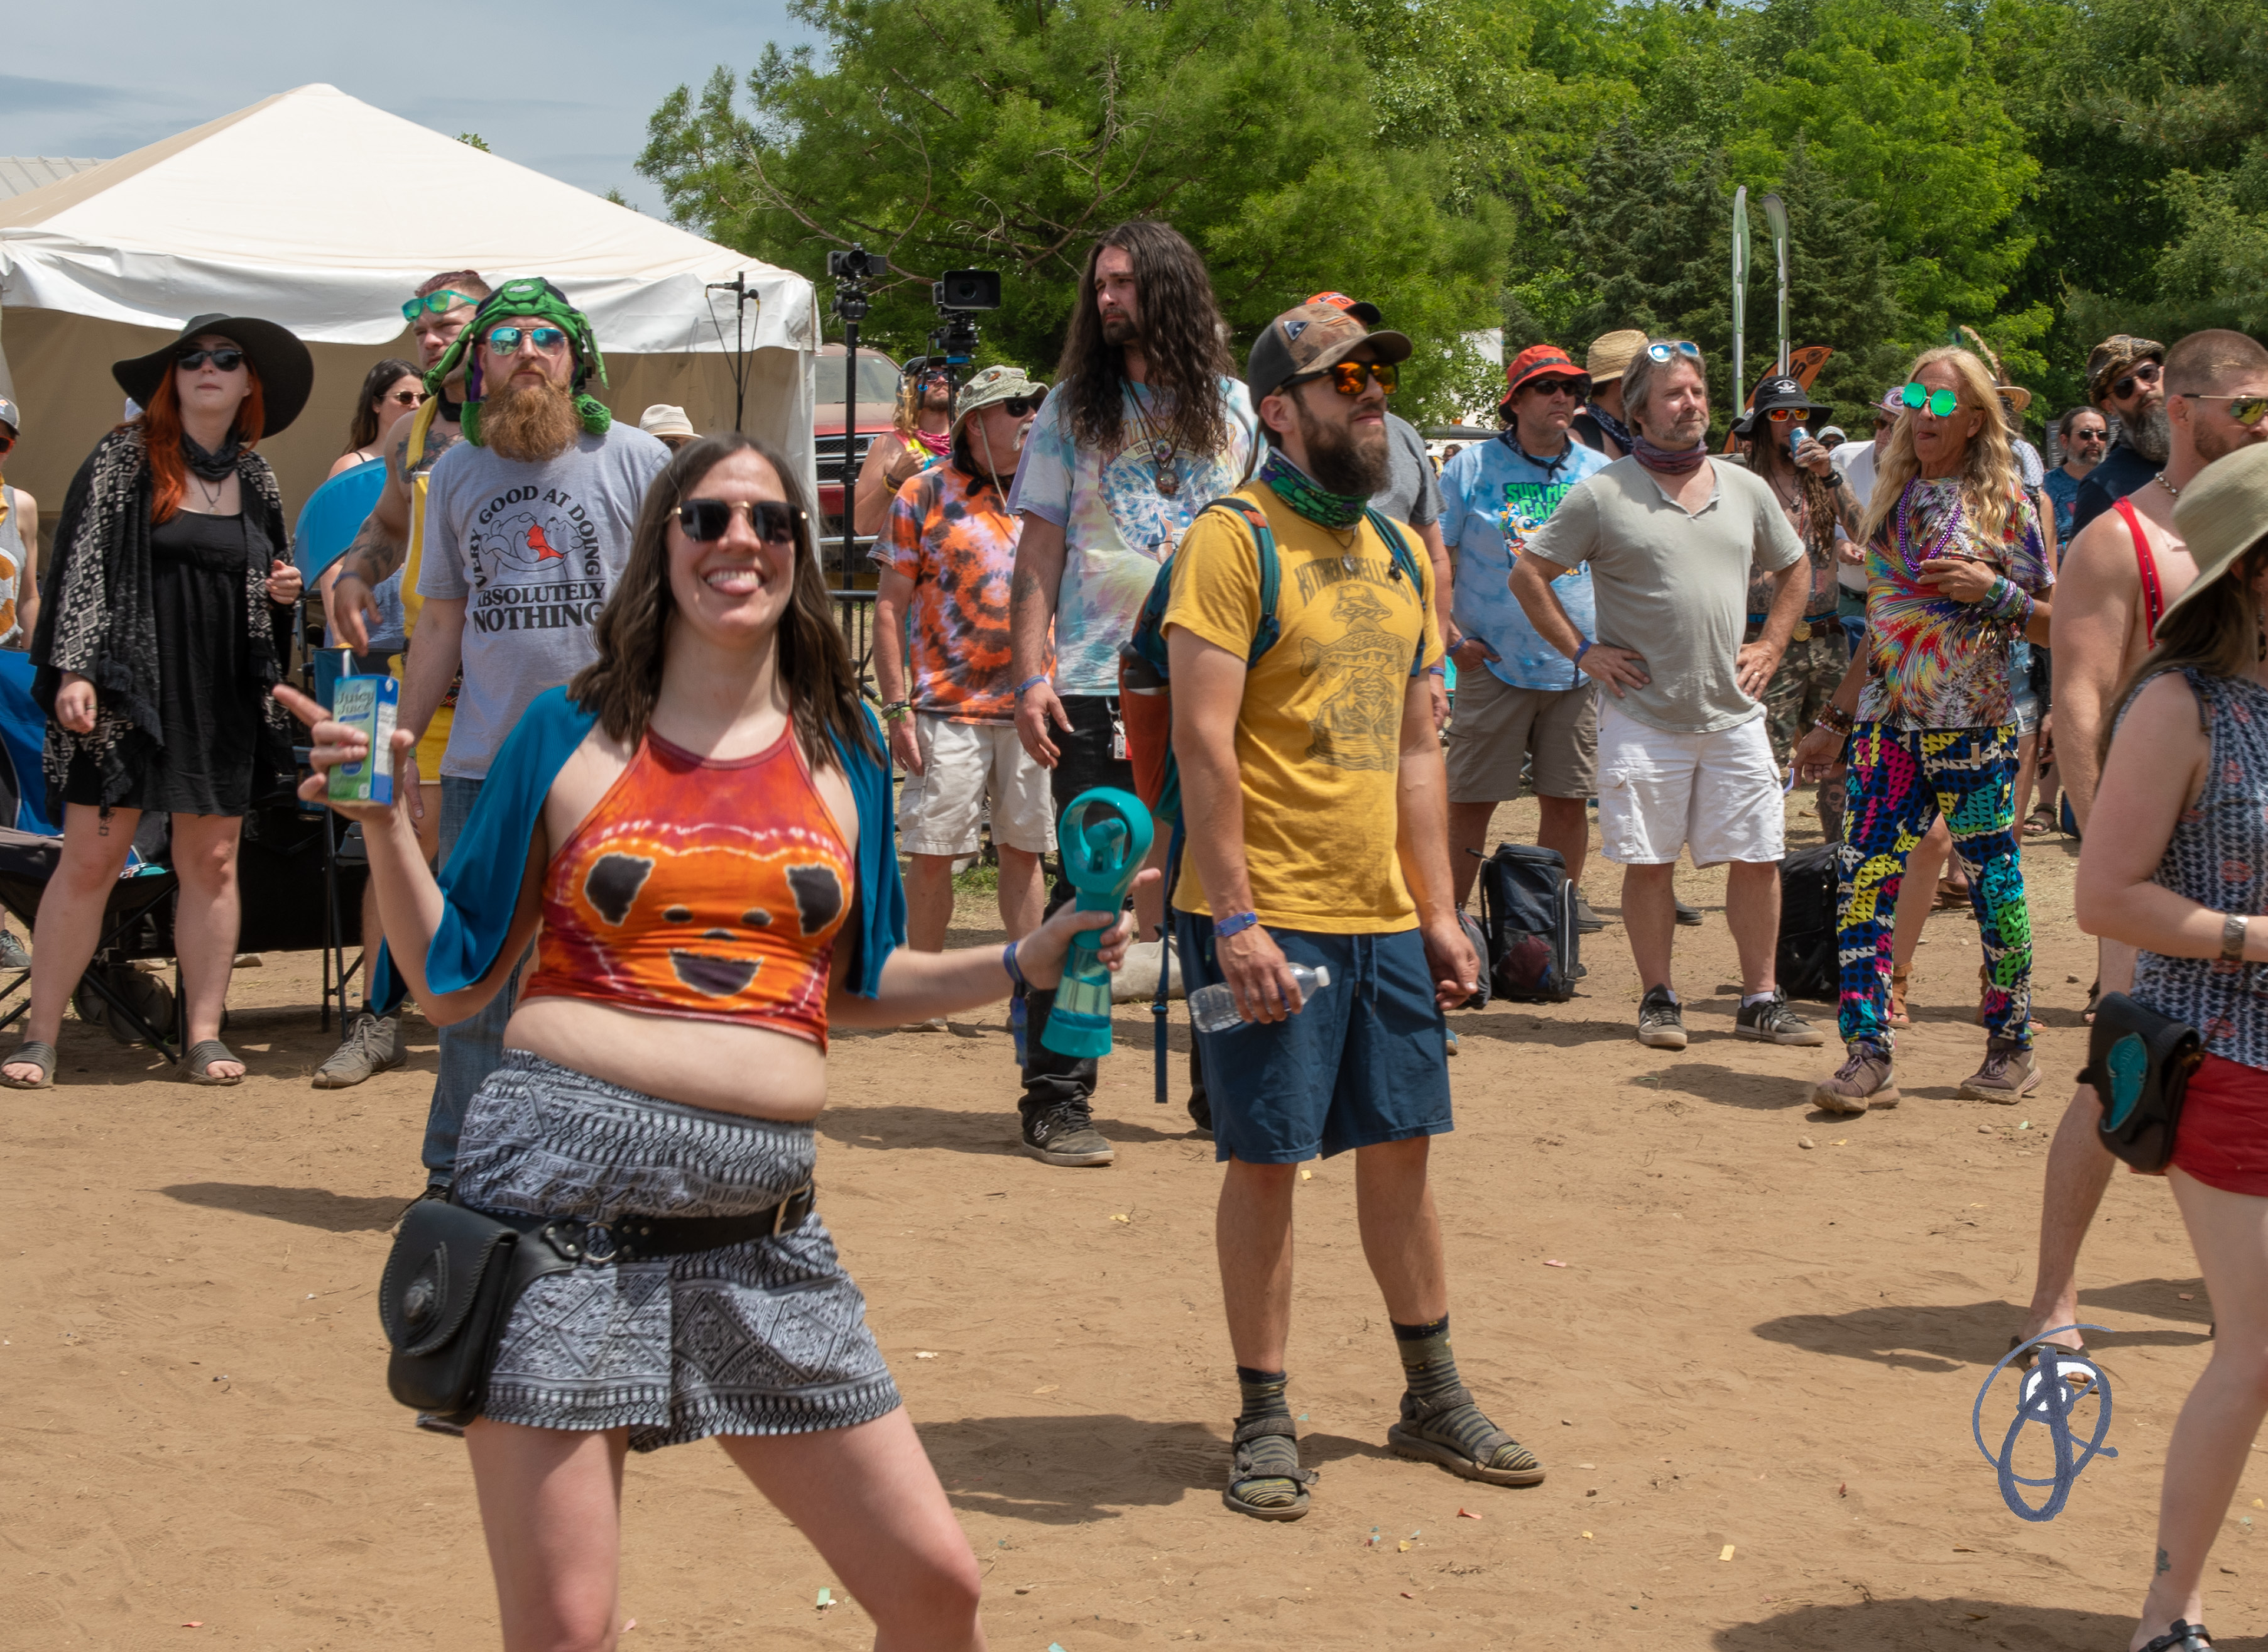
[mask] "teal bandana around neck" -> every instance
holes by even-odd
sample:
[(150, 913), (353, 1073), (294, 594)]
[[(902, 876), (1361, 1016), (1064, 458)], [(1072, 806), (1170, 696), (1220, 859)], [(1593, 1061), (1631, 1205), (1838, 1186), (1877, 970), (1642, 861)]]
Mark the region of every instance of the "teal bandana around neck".
[(1271, 446), (1259, 473), (1259, 479), (1271, 488), (1296, 513), (1329, 528), (1345, 529), (1360, 521), (1369, 499), (1364, 496), (1344, 496), (1329, 492), (1276, 447)]

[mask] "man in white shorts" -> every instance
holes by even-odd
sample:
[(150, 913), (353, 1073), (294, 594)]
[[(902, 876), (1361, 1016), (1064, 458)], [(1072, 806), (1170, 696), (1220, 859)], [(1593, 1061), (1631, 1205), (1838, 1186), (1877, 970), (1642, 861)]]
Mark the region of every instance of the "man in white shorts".
[(999, 859), (998, 906), (1009, 939), (1020, 940), (1042, 922), (1044, 903), (1043, 855), (1056, 846), (1049, 778), (1017, 736), (1008, 602), (1020, 520), (1005, 510), (1005, 492), (1045, 391), (1017, 368), (994, 365), (977, 372), (962, 389), (951, 430), (950, 457), (904, 483), (871, 557), (880, 565), (873, 661), (893, 757), (907, 775), (897, 810), (901, 847), (910, 859), (907, 878), (909, 945), (918, 950), (942, 951), (953, 909), (952, 864), (977, 852), (987, 807)]
[[(1808, 596), (1808, 557), (1768, 485), (1746, 470), (1709, 459), (1707, 392), (1700, 352), (1690, 342), (1650, 341), (1624, 377), (1624, 401), (1635, 440), (1633, 452), (1576, 484), (1527, 543), (1511, 574), (1511, 588), (1538, 633), (1607, 690), (1599, 712), (1598, 784), (1603, 855), (1624, 865), (1623, 915), (1644, 989), (1637, 1036), (1646, 1046), (1682, 1050), (1688, 1040), (1671, 976), (1674, 865), (1685, 846), (1700, 867), (1730, 862), (1725, 911), (1740, 954), (1743, 986), (1735, 1036), (1782, 1044), (1819, 1045), (1825, 1035), (1787, 1007), (1774, 977), (1785, 809), (1761, 703)], [(1587, 641), (1561, 605), (1551, 581), (1587, 563), (1596, 610), (1596, 641)], [(1743, 646), (1749, 564), (1774, 577), (1772, 602), (1757, 640)]]

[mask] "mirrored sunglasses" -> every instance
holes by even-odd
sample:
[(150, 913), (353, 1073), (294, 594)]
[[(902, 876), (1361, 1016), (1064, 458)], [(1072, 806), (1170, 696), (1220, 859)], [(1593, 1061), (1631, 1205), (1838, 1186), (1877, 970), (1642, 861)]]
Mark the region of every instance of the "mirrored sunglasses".
[(735, 515), (745, 515), (755, 537), (771, 543), (792, 542), (798, 536), (798, 528), (805, 520), (805, 512), (782, 500), (729, 501), (710, 498), (683, 499), (677, 513), (681, 527), (689, 540), (706, 544), (724, 538)]
[(2185, 399), (2227, 402), (2228, 414), (2234, 422), (2248, 429), (2257, 427), (2268, 414), (2268, 395), (2228, 395), (2191, 394)]
[(523, 336), (540, 352), (549, 353), (563, 348), (567, 341), (567, 334), (558, 328), (544, 326), (525, 328), (515, 326), (499, 326), (490, 330), (486, 340), (490, 353), (499, 357), (508, 357), (518, 353)]
[(1697, 361), (1701, 359), (1702, 352), (1697, 344), (1690, 341), (1660, 341), (1647, 344), (1646, 352), (1650, 360), (1657, 364), (1667, 364), (1680, 357)]
[(1352, 397), (1360, 395), (1369, 382), (1375, 382), (1384, 395), (1392, 395), (1398, 387), (1398, 366), (1395, 364), (1341, 361), (1316, 372), (1301, 375), (1285, 382), (1287, 388), (1317, 380), (1328, 380), (1340, 395)]
[(1771, 423), (1783, 424), (1805, 418), (1812, 409), (1807, 407), (1794, 406), (1782, 406), (1768, 409), (1766, 416)]
[(1960, 407), (1959, 397), (1954, 390), (1943, 388), (1933, 390), (1916, 381), (1906, 384), (1900, 394), (1904, 408), (1916, 410), (1926, 409), (1932, 416), (1941, 419), (1950, 417)]
[(445, 289), (407, 300), (401, 307), (405, 320), (413, 322), (423, 313), (440, 314), (458, 306), (476, 306), (479, 301), (469, 295)]
[(191, 371), (200, 370), (209, 361), (221, 372), (232, 372), (240, 366), (245, 359), (244, 351), (233, 346), (211, 349), (198, 349), (183, 352), (176, 358), (176, 366)]

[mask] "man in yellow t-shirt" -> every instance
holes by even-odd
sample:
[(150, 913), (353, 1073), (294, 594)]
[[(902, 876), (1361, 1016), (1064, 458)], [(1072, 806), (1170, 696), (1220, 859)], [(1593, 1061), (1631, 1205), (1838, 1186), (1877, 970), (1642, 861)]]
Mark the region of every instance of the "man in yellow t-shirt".
[[(1394, 1450), (1488, 1484), (1535, 1485), (1544, 1477), (1534, 1457), (1487, 1419), (1462, 1383), (1449, 1347), (1445, 1261), (1425, 1173), (1431, 1137), (1452, 1128), (1443, 1009), (1476, 991), (1480, 965), (1459, 924), (1447, 860), (1446, 771), (1432, 718), (1429, 675), (1442, 658), (1426, 560), (1402, 526), (1403, 556), (1363, 513), (1389, 465), (1383, 407), (1410, 343), (1329, 305), (1308, 303), (1275, 318), (1253, 348), (1247, 378), (1270, 446), (1256, 483), (1198, 518), (1177, 549), (1165, 619), (1187, 840), (1174, 926), (1189, 990), (1226, 980), (1244, 1022), (1198, 1036), (1224, 1176), (1216, 1233), (1241, 1398), (1226, 1506), (1259, 1519), (1296, 1520), (1309, 1504), (1286, 1396), (1294, 1169), (1305, 1159), (1355, 1149), (1363, 1237), (1394, 1328), (1408, 1386), (1388, 1441)], [(1248, 656), (1264, 618), (1256, 535), (1238, 505), (1263, 513), (1278, 556), (1278, 638), (1254, 662)], [(1329, 982), (1306, 1003), (1291, 965), (1329, 970)]]

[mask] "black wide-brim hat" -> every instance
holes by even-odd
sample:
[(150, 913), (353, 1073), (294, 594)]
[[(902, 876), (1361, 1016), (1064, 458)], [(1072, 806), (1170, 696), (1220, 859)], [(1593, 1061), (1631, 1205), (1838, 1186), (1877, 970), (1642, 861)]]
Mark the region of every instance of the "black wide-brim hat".
[(114, 379), (138, 406), (146, 408), (181, 350), (193, 339), (206, 333), (227, 337), (243, 350), (260, 380), (264, 413), (263, 438), (285, 430), (304, 409), (313, 387), (313, 366), (311, 352), (291, 332), (276, 323), (255, 318), (229, 316), (215, 313), (192, 317), (174, 340), (146, 355), (113, 364)]
[(1822, 410), (1826, 404), (1813, 402), (1799, 380), (1791, 376), (1775, 375), (1761, 382), (1749, 410), (1733, 424), (1731, 433), (1740, 439), (1752, 439), (1764, 417), (1775, 409), (1793, 409), (1808, 413)]

